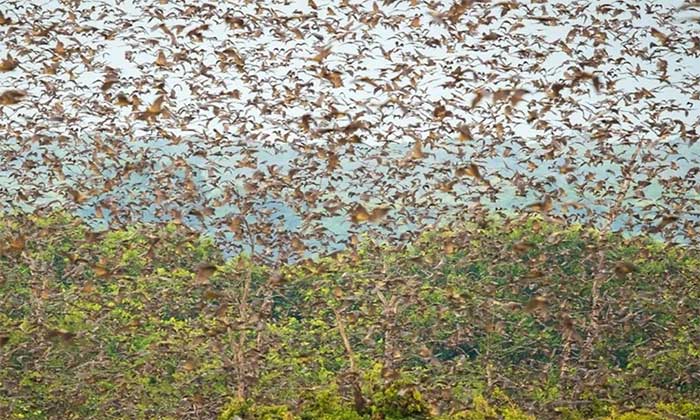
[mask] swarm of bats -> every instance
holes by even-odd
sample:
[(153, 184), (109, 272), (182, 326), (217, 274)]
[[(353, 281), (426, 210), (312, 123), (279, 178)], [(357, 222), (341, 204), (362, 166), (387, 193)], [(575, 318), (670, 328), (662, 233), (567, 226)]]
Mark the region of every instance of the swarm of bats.
[(658, 234), (674, 241), (696, 244), (700, 209), (698, 123), (700, 64), (699, 6), (697, 2), (582, 1), (359, 1), (136, 2), (131, 9), (117, 1), (10, 2), (0, 5), (0, 200), (5, 211), (16, 208), (38, 213), (61, 206), (89, 218), (99, 230), (143, 220), (182, 223), (212, 233), (233, 252), (247, 249), (263, 258), (289, 259), (357, 243), (358, 234), (369, 231), (390, 241), (407, 240), (429, 227), (481, 220), (491, 214), (538, 214), (559, 223), (583, 222), (607, 229)]

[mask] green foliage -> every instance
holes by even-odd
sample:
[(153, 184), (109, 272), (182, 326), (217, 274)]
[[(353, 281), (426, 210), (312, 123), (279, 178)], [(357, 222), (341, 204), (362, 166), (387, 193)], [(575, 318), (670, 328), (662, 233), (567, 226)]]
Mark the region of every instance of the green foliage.
[(362, 420), (364, 417), (357, 413), (353, 407), (348, 403), (342, 400), (337, 387), (331, 387), (311, 393), (307, 402), (303, 402), (299, 419), (306, 420), (324, 419), (331, 420)]
[(665, 420), (671, 418), (679, 418), (691, 420), (696, 420), (700, 419), (700, 404), (686, 403), (678, 403), (672, 404), (660, 403), (651, 408), (635, 409), (623, 412), (613, 409), (613, 413), (604, 420)]
[(58, 214), (40, 218), (5, 218), (0, 226), (0, 238), (5, 244), (0, 261), (0, 414), (9, 419), (169, 418), (374, 420), (417, 419), (646, 418), (700, 418), (700, 349), (700, 256), (696, 250), (654, 243), (642, 238), (626, 239), (576, 227), (564, 228), (533, 219), (517, 224), (505, 220), (459, 230), (428, 232), (404, 250), (392, 250), (366, 241), (360, 247), (322, 259), (274, 269), (252, 264), (247, 256), (224, 261), (211, 242), (175, 225), (161, 230), (139, 225), (124, 231), (95, 234), (65, 215)]
[(290, 420), (294, 418), (285, 406), (273, 406), (259, 405), (252, 402), (239, 399), (233, 399), (224, 409), (222, 413), (219, 417), (219, 420), (235, 420), (239, 418), (254, 420)]
[(453, 414), (439, 417), (438, 420), (486, 420), (498, 418), (505, 420), (534, 420), (535, 416), (526, 414), (518, 408), (511, 405), (507, 405), (503, 407), (493, 406), (481, 395), (478, 394), (473, 397), (473, 408), (468, 410), (461, 411)]

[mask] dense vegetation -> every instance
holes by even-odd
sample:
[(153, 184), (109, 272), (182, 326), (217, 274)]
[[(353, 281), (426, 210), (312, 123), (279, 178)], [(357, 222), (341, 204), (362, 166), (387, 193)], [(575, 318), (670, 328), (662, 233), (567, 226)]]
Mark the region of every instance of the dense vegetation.
[(46, 216), (4, 216), (0, 231), (0, 417), (12, 419), (348, 419), (455, 419), (604, 418), (627, 419), (700, 418), (700, 253), (695, 249), (667, 245), (643, 238), (628, 239), (580, 227), (555, 225), (538, 219), (499, 220), (450, 231), (433, 231), (404, 249), (390, 249), (367, 240), (353, 248), (317, 261), (273, 268), (252, 265), (245, 256), (224, 261), (212, 241), (173, 223), (165, 229), (145, 226), (99, 234), (92, 233), (79, 221), (62, 214)]

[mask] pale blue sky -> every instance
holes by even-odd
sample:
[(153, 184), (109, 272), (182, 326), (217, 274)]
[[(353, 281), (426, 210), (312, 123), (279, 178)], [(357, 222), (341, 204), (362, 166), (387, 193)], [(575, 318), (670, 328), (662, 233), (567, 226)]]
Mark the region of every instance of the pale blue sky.
[[(216, 2), (214, 15), (240, 16), (251, 29), (232, 29), (220, 18), (198, 21), (203, 3), (193, 2), (200, 10), (191, 14), (178, 2), (82, 1), (75, 26), (58, 1), (33, 2), (11, 1), (0, 4), (2, 15), (24, 23), (0, 40), (0, 58), (9, 53), (20, 61), (20, 68), (0, 74), (0, 89), (23, 89), (29, 93), (25, 105), (1, 108), (0, 119), (22, 135), (4, 135), (0, 152), (20, 155), (0, 166), (0, 184), (9, 198), (20, 191), (33, 191), (42, 203), (66, 196), (64, 186), (88, 185), (112, 176), (131, 159), (146, 159), (153, 169), (168, 167), (174, 159), (183, 158), (195, 168), (195, 177), (205, 195), (214, 200), (232, 183), (242, 183), (254, 170), (230, 170), (241, 158), (236, 143), (249, 138), (256, 147), (259, 169), (270, 163), (290, 166), (301, 144), (326, 147), (326, 137), (312, 138), (298, 126), (302, 115), (311, 115), (316, 128), (343, 126), (359, 115), (373, 128), (364, 133), (359, 157), (343, 159), (340, 167), (347, 175), (365, 167), (369, 178), (346, 177), (335, 195), (348, 202), (352, 193), (367, 193), (371, 203), (426, 182), (425, 171), (450, 169), (462, 160), (480, 163), (492, 184), (504, 190), (494, 205), (518, 207), (537, 199), (541, 193), (533, 189), (516, 198), (516, 173), (574, 195), (565, 175), (555, 170), (565, 159), (530, 169), (523, 160), (561, 136), (569, 139), (565, 150), (576, 159), (581, 175), (590, 172), (609, 189), (616, 189), (621, 167), (617, 163), (597, 164), (591, 133), (612, 117), (627, 137), (605, 140), (616, 155), (630, 157), (637, 142), (647, 142), (664, 162), (678, 162), (678, 168), (668, 168), (654, 175), (660, 179), (683, 176), (700, 164), (699, 146), (680, 140), (675, 130), (658, 140), (652, 125), (678, 119), (691, 131), (700, 118), (697, 87), (681, 94), (678, 83), (697, 84), (700, 61), (679, 48), (688, 46), (699, 24), (683, 19), (695, 11), (677, 12), (668, 21), (657, 21), (645, 12), (646, 6), (669, 13), (683, 2), (520, 2), (524, 6), (500, 18), (501, 2), (482, 8), (493, 21), (479, 25), (463, 42), (456, 42), (439, 16), (453, 3), (399, 1), (377, 7), (388, 23), (369, 27), (359, 20), (372, 16), (373, 2), (355, 2), (357, 13), (338, 7), (339, 2), (316, 1), (316, 12), (307, 1), (267, 2)], [(572, 69), (603, 49), (620, 63), (583, 68), (617, 84), (615, 97), (629, 99), (611, 111), (608, 92), (597, 94), (589, 82), (573, 97), (578, 103), (566, 117), (577, 129), (565, 128), (559, 108), (540, 116), (551, 128), (538, 127), (526, 119), (529, 109), (537, 110), (550, 84), (568, 80)], [(47, 147), (30, 138), (33, 133), (65, 135), (68, 140), (50, 151), (60, 159), (66, 180), (50, 180), (47, 168), (22, 172), (22, 158), (40, 161)], [(413, 176), (390, 179), (375, 161), (379, 157), (400, 163), (417, 138), (423, 138), (428, 156)], [(90, 139), (100, 135), (107, 143), (115, 135), (123, 137), (124, 158), (95, 175), (89, 168), (95, 148)], [(529, 92), (508, 117), (488, 98), (474, 109), (469, 106), (477, 91), (521, 87)], [(467, 198), (491, 202), (479, 185), (458, 184), (457, 194), (427, 191), (420, 197), (451, 202)], [(163, 92), (167, 94), (166, 107), (176, 112), (176, 118), (151, 124), (134, 119)], [(155, 182), (149, 174), (133, 175), (115, 188), (113, 196), (130, 203), (139, 189)], [(577, 17), (546, 26), (530, 18), (551, 15), (555, 7), (572, 9), (588, 3), (589, 7)], [(619, 40), (614, 32), (594, 30), (593, 18), (617, 27), (627, 20), (632, 25)], [(141, 99), (137, 110), (113, 105), (118, 92)], [(105, 93), (100, 90), (107, 66), (119, 71), (119, 81)], [(652, 28), (672, 38), (675, 51), (657, 48)], [(457, 87), (444, 86), (457, 66), (461, 66), (468, 81)], [(343, 86), (334, 87), (320, 76), (321, 68), (340, 72)], [(462, 145), (456, 138), (459, 124), (469, 124), (475, 139)], [(615, 15), (604, 10), (607, 4), (624, 9), (626, 4), (639, 5), (639, 19), (627, 11)], [(437, 104), (445, 104), (453, 114), (440, 122), (431, 117)], [(276, 24), (277, 20), (314, 12), (317, 18), (291, 21), (288, 29)], [(38, 28), (53, 25), (71, 31), (63, 34), (34, 35)], [(186, 34), (204, 22), (209, 24), (200, 43)], [(646, 196), (651, 204), (663, 199), (654, 179)], [(332, 50), (321, 66), (311, 59), (325, 46)], [(356, 32), (342, 40), (322, 25), (327, 20), (336, 31)], [(381, 106), (399, 96), (407, 110)], [(475, 22), (477, 14), (468, 9), (458, 25)], [(329, 120), (324, 118), (331, 106), (347, 116)], [(654, 107), (673, 102), (677, 111), (667, 110), (654, 115)], [(162, 137), (163, 131), (186, 139), (178, 145)], [(656, 92), (652, 99), (632, 99), (643, 89)], [(154, 64), (161, 50), (170, 65), (165, 69)], [(668, 83), (658, 81), (662, 59), (667, 68)], [(318, 176), (312, 188), (327, 188), (330, 181)], [(654, 162), (643, 163), (640, 180), (653, 170)], [(55, 75), (46, 74), (44, 68), (55, 60), (59, 67)], [(593, 205), (595, 196), (568, 197)], [(68, 56), (57, 55), (57, 43), (73, 53)], [(235, 56), (242, 57), (244, 72), (236, 69)], [(648, 60), (630, 54), (645, 48)], [(93, 50), (92, 69), (82, 61)], [(206, 160), (193, 154), (197, 149), (210, 153)], [(429, 46), (428, 39), (444, 39), (439, 46)], [(294, 87), (307, 84), (298, 94), (290, 95)], [(176, 36), (175, 46), (161, 24)], [(375, 89), (376, 85), (394, 84), (393, 89)], [(498, 63), (499, 71), (491, 71), (488, 61)], [(689, 198), (697, 200), (697, 191), (686, 190)], [(501, 34), (501, 40), (488, 40), (491, 33)], [(225, 58), (232, 62), (226, 69), (219, 66)], [(173, 60), (180, 53), (189, 62)], [(527, 50), (544, 54), (541, 60)], [(216, 213), (223, 215), (231, 209), (221, 208)], [(505, 134), (497, 139), (499, 124)], [(156, 9), (163, 19), (153, 18)]]

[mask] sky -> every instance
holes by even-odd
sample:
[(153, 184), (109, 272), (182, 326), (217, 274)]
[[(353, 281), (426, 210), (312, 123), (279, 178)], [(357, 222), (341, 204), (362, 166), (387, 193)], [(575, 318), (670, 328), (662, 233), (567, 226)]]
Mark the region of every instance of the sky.
[[(564, 191), (561, 201), (578, 200), (601, 211), (608, 210), (627, 164), (638, 172), (633, 184), (649, 181), (644, 198), (633, 198), (640, 209), (648, 204), (673, 207), (680, 193), (691, 203), (699, 197), (693, 180), (683, 182), (665, 198), (667, 180), (692, 176), (691, 168), (700, 166), (698, 144), (680, 137), (677, 120), (691, 130), (698, 122), (698, 50), (692, 50), (696, 10), (678, 11), (683, 2), (570, 1), (483, 2), (471, 5), (452, 23), (448, 14), (455, 2), (396, 1), (374, 2), (273, 1), (201, 2), (147, 1), (3, 2), (0, 12), (16, 24), (0, 26), (0, 57), (15, 57), (21, 66), (0, 74), (0, 88), (27, 91), (25, 104), (0, 108), (1, 152), (8, 156), (0, 167), (0, 186), (8, 204), (33, 209), (39, 204), (67, 198), (66, 188), (78, 189), (115, 180), (107, 198), (140, 208), (147, 218), (158, 214), (147, 192), (165, 183), (175, 196), (189, 172), (181, 169), (166, 172), (177, 162), (186, 161), (201, 194), (193, 206), (225, 197), (226, 189), (239, 188), (256, 171), (274, 164), (287, 171), (298, 166), (310, 181), (307, 190), (335, 188), (329, 195), (349, 205), (361, 195), (373, 206), (392, 196), (396, 208), (409, 206), (401, 197), (418, 188), (418, 203), (449, 206), (476, 201), (498, 208), (519, 208), (557, 190)], [(436, 191), (435, 186), (448, 181), (455, 167), (475, 161), (491, 184), (502, 190), (493, 198), (482, 185), (458, 184), (453, 192)], [(334, 138), (315, 132), (345, 126), (357, 119), (371, 128), (359, 131), (362, 141), (350, 152)], [(550, 98), (549, 85), (570, 82), (581, 69), (605, 81), (598, 92), (590, 82), (573, 84), (569, 96)], [(559, 170), (569, 159), (576, 165), (573, 175), (588, 176), (610, 194), (601, 198), (589, 190), (578, 192), (569, 172)], [(311, 161), (330, 152), (341, 156), (337, 181), (317, 169)], [(487, 95), (505, 89), (525, 89), (524, 100), (509, 108)], [(154, 122), (138, 118), (161, 95), (171, 116)], [(314, 210), (288, 203), (295, 211), (285, 211), (286, 225), (314, 230), (315, 222), (304, 223), (301, 212)], [(215, 228), (236, 206), (219, 205), (209, 228)], [(422, 161), (405, 163), (419, 141), (426, 154)], [(94, 214), (102, 194), (81, 207), (82, 215)], [(555, 147), (559, 155), (550, 161), (529, 159)], [(344, 232), (352, 230), (345, 213), (334, 217)], [(133, 106), (114, 105), (119, 95), (141, 102)], [(473, 139), (460, 142), (458, 131), (468, 126)], [(130, 162), (144, 167), (125, 176), (120, 175)], [(257, 160), (254, 168), (239, 168), (249, 154)], [(595, 138), (606, 126), (615, 128), (608, 139)], [(113, 158), (97, 145), (107, 143), (119, 154)], [(313, 124), (308, 131), (299, 122), (306, 115)], [(440, 105), (450, 112), (442, 118), (434, 117)], [(669, 38), (668, 46), (660, 47), (657, 33)], [(36, 135), (62, 139), (45, 144)], [(486, 92), (486, 99), (472, 106), (475, 97)], [(658, 162), (644, 159), (645, 153), (658, 156)], [(453, 76), (460, 69), (464, 80), (456, 82)], [(27, 171), (25, 161), (34, 161), (37, 166)], [(56, 164), (64, 177), (54, 178)], [(557, 16), (552, 23), (536, 19)], [(116, 82), (102, 89), (111, 76)], [(56, 163), (45, 164), (47, 155)]]

